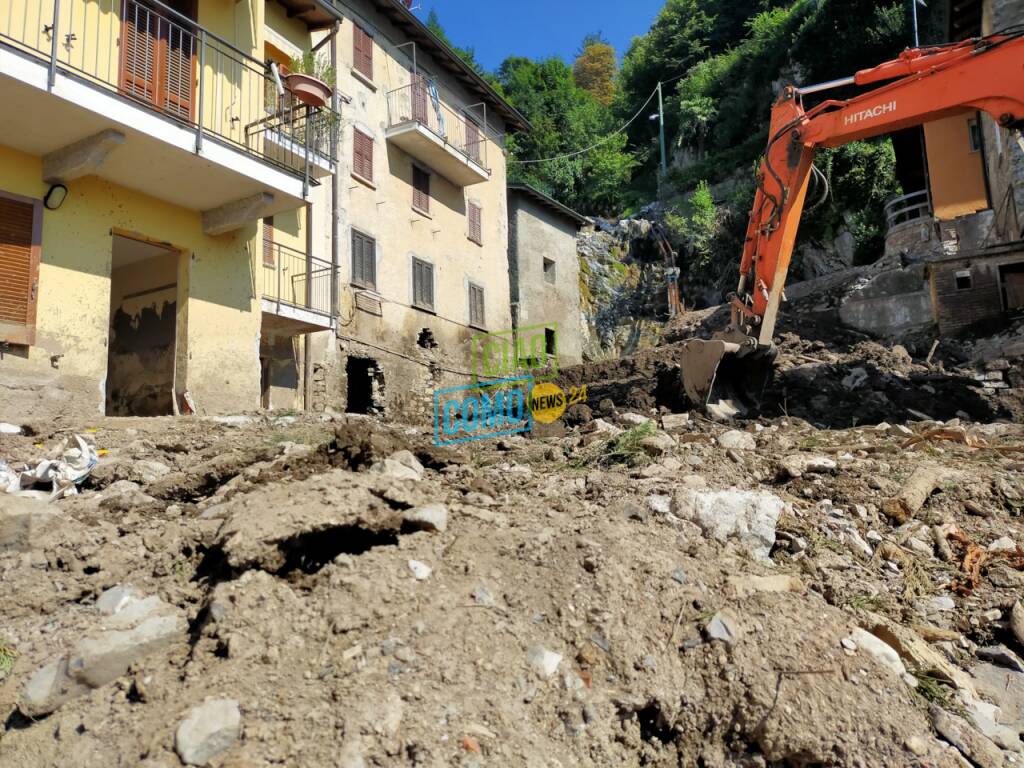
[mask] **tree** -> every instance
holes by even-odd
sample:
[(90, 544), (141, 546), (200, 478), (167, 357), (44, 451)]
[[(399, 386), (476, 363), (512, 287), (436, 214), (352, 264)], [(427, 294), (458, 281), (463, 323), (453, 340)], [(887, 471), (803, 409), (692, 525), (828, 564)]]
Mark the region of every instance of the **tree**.
[(500, 93), (500, 87), (494, 75), (486, 71), (482, 65), (477, 61), (474, 47), (462, 48), (455, 45), (446, 34), (435, 9), (431, 8), (428, 15), (427, 24), (428, 29), (479, 75)]
[[(510, 137), (508, 143), (510, 152), (509, 173), (511, 180), (529, 183), (565, 203), (588, 213), (618, 213), (622, 190), (629, 180), (635, 161), (625, 149), (627, 139), (624, 134), (611, 135), (612, 115), (591, 94), (578, 86), (570, 68), (558, 57), (535, 62), (521, 57), (511, 57), (500, 66), (497, 77), (508, 100), (529, 119), (534, 128), (531, 132)], [(521, 163), (517, 161), (556, 158), (542, 163)], [(595, 145), (599, 145), (585, 152), (572, 154)]]
[(606, 107), (611, 106), (615, 93), (615, 79), (617, 64), (614, 48), (599, 33), (586, 36), (574, 64), (573, 72), (576, 84), (589, 93), (601, 104)]

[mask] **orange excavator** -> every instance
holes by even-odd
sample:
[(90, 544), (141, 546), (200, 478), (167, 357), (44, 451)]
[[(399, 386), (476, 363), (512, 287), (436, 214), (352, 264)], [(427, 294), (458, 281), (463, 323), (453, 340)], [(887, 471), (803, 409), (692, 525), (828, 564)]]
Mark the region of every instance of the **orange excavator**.
[[(1021, 129), (1024, 125), (1024, 24), (992, 35), (956, 43), (906, 50), (897, 58), (847, 78), (805, 87), (787, 86), (772, 108), (768, 143), (757, 177), (757, 187), (747, 229), (736, 294), (731, 298), (731, 324), (710, 340), (693, 339), (685, 343), (681, 369), (684, 392), (694, 405), (746, 400), (767, 382), (774, 356), (773, 335), (815, 156), (819, 149), (838, 146), (958, 114), (984, 110), (1002, 127)], [(847, 100), (827, 100), (805, 111), (803, 96), (847, 85), (868, 85), (883, 82), (881, 86)]]

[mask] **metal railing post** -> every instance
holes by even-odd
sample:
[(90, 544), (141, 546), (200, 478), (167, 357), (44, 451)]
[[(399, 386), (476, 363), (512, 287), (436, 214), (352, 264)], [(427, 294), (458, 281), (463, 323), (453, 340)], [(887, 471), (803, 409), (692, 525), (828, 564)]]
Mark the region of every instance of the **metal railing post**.
[(205, 30), (199, 29), (199, 58), (198, 65), (199, 69), (198, 102), (196, 112), (196, 128), (195, 151), (198, 155), (201, 152), (203, 139), (203, 117), (204, 95), (206, 41)]
[(307, 105), (305, 112), (304, 149), (304, 156), (305, 160), (304, 165), (303, 195), (304, 199), (308, 196), (309, 186), (310, 164), (309, 131), (311, 119), (311, 113), (312, 107)]
[(57, 64), (58, 33), (60, 5), (60, 0), (54, 0), (54, 7), (53, 22), (51, 30), (51, 44), (50, 59), (48, 77), (48, 90), (52, 91), (55, 84)]

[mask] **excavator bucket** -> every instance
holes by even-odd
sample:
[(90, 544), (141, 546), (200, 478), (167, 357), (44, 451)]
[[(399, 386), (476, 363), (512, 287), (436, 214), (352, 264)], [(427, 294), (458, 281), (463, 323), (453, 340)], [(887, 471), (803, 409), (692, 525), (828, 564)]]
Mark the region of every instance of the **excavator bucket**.
[(759, 405), (772, 372), (775, 350), (758, 348), (756, 344), (744, 343), (715, 338), (710, 340), (693, 339), (685, 343), (680, 361), (682, 385), (687, 398), (694, 407), (705, 408), (714, 414), (729, 415), (741, 414)]

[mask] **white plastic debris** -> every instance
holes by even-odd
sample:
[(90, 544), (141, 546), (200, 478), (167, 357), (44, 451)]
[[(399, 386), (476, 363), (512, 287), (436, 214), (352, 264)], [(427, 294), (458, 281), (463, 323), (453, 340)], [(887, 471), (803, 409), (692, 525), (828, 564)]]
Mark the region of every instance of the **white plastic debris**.
[[(78, 486), (98, 463), (98, 455), (95, 447), (86, 436), (75, 435), (64, 440), (56, 450), (58, 458), (42, 459), (22, 465), (10, 465), (0, 461), (0, 489), (9, 494), (32, 497), (52, 501), (78, 492)], [(50, 486), (49, 491), (39, 486)]]
[(23, 428), (17, 425), (5, 422), (0, 422), (0, 434), (22, 434)]

